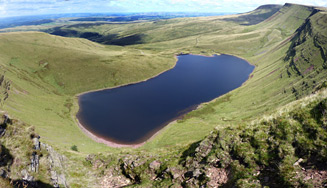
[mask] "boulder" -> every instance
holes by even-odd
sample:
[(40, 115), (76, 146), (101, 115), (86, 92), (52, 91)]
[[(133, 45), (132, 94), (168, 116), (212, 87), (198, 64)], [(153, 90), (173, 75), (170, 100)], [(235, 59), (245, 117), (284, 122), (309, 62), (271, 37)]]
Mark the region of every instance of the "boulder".
[(4, 136), (6, 131), (6, 129), (1, 127), (0, 128), (0, 138)]
[(34, 149), (36, 150), (40, 150), (41, 149), (41, 145), (39, 139), (41, 137), (37, 136), (39, 137), (34, 137), (33, 139)]
[(30, 170), (30, 171), (37, 172), (38, 172), (39, 166), (39, 156), (34, 152), (32, 155), (31, 159)]
[(8, 175), (6, 170), (2, 169), (0, 169), (0, 177), (5, 178), (7, 178)]
[(26, 169), (23, 169), (21, 172), (22, 178), (23, 180), (29, 182), (33, 182), (34, 178), (34, 177), (30, 175)]
[(160, 169), (161, 164), (160, 161), (156, 160), (154, 161), (149, 164), (149, 168), (152, 170), (156, 170)]
[(117, 175), (113, 169), (108, 170), (110, 171), (105, 172), (105, 176), (102, 178), (101, 183), (100, 182), (102, 188), (113, 188), (124, 187), (130, 185), (131, 183), (130, 179), (126, 178), (126, 177), (121, 175)]
[(197, 178), (202, 174), (200, 169), (195, 169), (193, 172), (193, 177)]

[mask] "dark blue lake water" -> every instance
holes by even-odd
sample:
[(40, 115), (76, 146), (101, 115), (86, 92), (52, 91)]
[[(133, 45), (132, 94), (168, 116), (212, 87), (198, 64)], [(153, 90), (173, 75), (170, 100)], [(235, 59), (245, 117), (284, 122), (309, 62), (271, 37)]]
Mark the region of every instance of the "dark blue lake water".
[(80, 109), (77, 115), (78, 121), (88, 130), (94, 134), (107, 140), (123, 144), (135, 144), (140, 143), (146, 140), (170, 122), (193, 109), (201, 103), (210, 101), (242, 85), (248, 78), (254, 69), (254, 67), (244, 60), (230, 55), (222, 55), (209, 57), (194, 55), (182, 55), (178, 57), (178, 62), (174, 68), (146, 81), (113, 89), (109, 89), (87, 93), (80, 96), (79, 101)]

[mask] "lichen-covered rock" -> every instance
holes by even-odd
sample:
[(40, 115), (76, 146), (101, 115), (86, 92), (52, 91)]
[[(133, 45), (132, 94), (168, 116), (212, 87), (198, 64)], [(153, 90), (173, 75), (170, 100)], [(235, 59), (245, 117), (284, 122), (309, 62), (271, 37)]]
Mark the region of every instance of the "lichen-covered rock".
[(123, 187), (131, 184), (131, 180), (127, 178), (123, 175), (120, 175), (116, 173), (115, 172), (113, 169), (111, 169), (106, 172), (105, 173), (104, 177), (101, 179), (100, 183), (102, 188), (114, 188)]
[(145, 172), (141, 171), (139, 171), (138, 167), (142, 166), (146, 161), (146, 159), (143, 159), (137, 156), (126, 156), (125, 158), (121, 159), (121, 168), (122, 172), (126, 177), (130, 179), (135, 183), (140, 183), (141, 179), (140, 178), (140, 174)]
[(42, 149), (43, 149), (47, 150), (49, 155), (48, 156), (47, 158), (49, 162), (49, 169), (51, 177), (52, 184), (55, 186), (62, 185), (66, 188), (70, 187), (69, 186), (65, 177), (65, 173), (64, 175), (65, 170), (64, 166), (65, 156), (61, 155), (55, 151), (52, 147), (46, 144), (42, 143), (40, 144)]
[(153, 170), (158, 170), (159, 169), (161, 164), (160, 161), (156, 160), (152, 162), (151, 162), (149, 166), (150, 169)]
[(31, 159), (31, 162), (29, 170), (34, 172), (38, 172), (39, 166), (39, 155), (36, 154), (36, 152), (33, 152)]
[(229, 172), (225, 169), (223, 168), (219, 168), (211, 167), (209, 168), (208, 168), (206, 172), (206, 176), (210, 179), (207, 184), (208, 187), (219, 187), (227, 183), (228, 181), (228, 176)]
[(203, 140), (195, 150), (196, 154), (195, 152), (195, 157), (199, 160), (200, 160), (205, 157), (209, 154), (212, 148), (213, 143), (214, 139), (214, 135), (211, 134), (211, 135), (207, 137), (207, 138)]
[(21, 171), (22, 179), (26, 181), (31, 182), (34, 180), (34, 177), (30, 175), (26, 169), (24, 169)]
[(5, 178), (7, 178), (7, 171), (3, 169), (0, 169), (0, 177)]
[(184, 177), (182, 177), (185, 172), (183, 170), (176, 167), (171, 167), (167, 168), (167, 171), (171, 173), (173, 180), (174, 181), (179, 181), (181, 182), (183, 178)]
[(34, 149), (36, 150), (40, 150), (41, 149), (40, 140), (39, 142), (40, 137), (38, 136), (33, 138)]

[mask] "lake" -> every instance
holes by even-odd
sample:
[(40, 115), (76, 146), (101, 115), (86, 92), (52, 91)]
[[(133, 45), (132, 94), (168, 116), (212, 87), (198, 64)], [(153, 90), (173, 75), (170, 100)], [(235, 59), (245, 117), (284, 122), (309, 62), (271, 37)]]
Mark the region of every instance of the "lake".
[(234, 89), (239, 87), (247, 80), (254, 69), (254, 67), (244, 60), (230, 55), (215, 55), (211, 57), (196, 55), (179, 55), (175, 67), (157, 76), (146, 81), (116, 88), (86, 93), (79, 96), (79, 101), (80, 109), (77, 114), (77, 118), (84, 128), (95, 135), (103, 139), (120, 144), (138, 144), (144, 142), (170, 122), (196, 108), (199, 104), (210, 101)]

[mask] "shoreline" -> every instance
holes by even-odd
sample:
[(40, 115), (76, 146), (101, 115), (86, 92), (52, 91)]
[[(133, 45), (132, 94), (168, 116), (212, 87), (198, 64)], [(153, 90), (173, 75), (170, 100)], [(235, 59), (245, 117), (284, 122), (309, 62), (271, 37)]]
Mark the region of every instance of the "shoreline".
[(197, 109), (200, 105), (201, 104), (190, 107), (184, 111), (186, 112), (182, 114), (173, 119), (172, 119), (166, 123), (163, 123), (161, 126), (154, 130), (148, 133), (147, 135), (152, 135), (144, 139), (145, 140), (140, 143), (134, 144), (125, 144), (112, 141), (108, 140), (97, 135), (86, 129), (76, 116), (72, 118), (74, 118), (82, 132), (93, 140), (98, 143), (102, 143), (110, 147), (117, 148), (124, 148), (122, 147), (129, 148), (138, 148), (150, 141), (162, 131), (170, 125), (175, 122), (182, 117), (183, 117), (188, 113)]
[(253, 66), (256, 67), (256, 66), (252, 64), (245, 59), (236, 55), (229, 54), (225, 53), (221, 54), (214, 54), (209, 56), (207, 55), (195, 54), (191, 53), (187, 53), (185, 54), (175, 54), (174, 57), (176, 60), (174, 66), (155, 75), (149, 78), (139, 81), (132, 82), (130, 83), (124, 84), (117, 86), (108, 87), (100, 89), (96, 89), (83, 92), (76, 94), (75, 97), (78, 97), (84, 94), (90, 93), (93, 92), (101, 91), (109, 89), (113, 89), (123, 87), (140, 83), (145, 82), (158, 76), (159, 76), (167, 71), (171, 70), (171, 69), (175, 68), (176, 65), (178, 61), (178, 56), (187, 55), (193, 55), (207, 57), (213, 57), (223, 55), (228, 55), (236, 57), (241, 59), (247, 62), (248, 64)]
[(124, 84), (117, 86), (109, 87), (100, 89), (96, 89), (88, 91), (83, 92), (76, 95), (74, 96), (77, 97), (78, 97), (84, 94), (90, 93), (93, 92), (101, 91), (109, 89), (113, 89), (127, 86), (136, 84), (140, 83), (145, 82), (158, 76), (159, 76), (167, 71), (171, 70), (172, 69), (175, 67), (178, 61), (178, 60), (177, 56), (179, 55), (175, 55), (174, 56), (176, 60), (174, 66), (155, 75), (149, 78), (139, 81), (132, 82), (130, 83)]
[[(144, 141), (140, 143), (134, 144), (125, 144), (119, 143), (112, 141), (107, 140), (93, 133), (85, 128), (82, 124), (77, 117), (80, 108), (79, 101), (77, 101), (78, 107), (78, 109), (76, 113), (74, 113), (73, 118), (76, 122), (80, 130), (87, 136), (93, 140), (98, 143), (102, 143), (110, 147), (117, 148), (127, 147), (132, 148), (138, 148), (142, 146), (153, 139), (154, 137), (171, 124), (177, 121), (178, 117), (154, 131), (155, 133), (148, 138)], [(214, 54), (210, 56), (204, 55), (200, 55), (189, 53), (185, 54), (175, 54), (174, 57), (176, 61), (173, 67), (164, 71), (163, 71), (156, 75), (152, 77), (143, 80), (122, 85), (111, 87), (93, 90), (88, 91), (80, 93), (74, 96), (78, 99), (81, 95), (93, 92), (106, 90), (109, 89), (113, 89), (123, 87), (140, 83), (147, 81), (156, 77), (174, 68), (177, 64), (178, 60), (177, 56), (188, 55), (194, 55), (208, 57), (213, 57), (223, 55), (228, 55), (236, 57), (241, 59), (245, 61), (250, 65), (254, 67), (253, 71), (249, 74), (248, 78), (240, 87), (244, 85), (250, 78), (252, 74), (256, 67), (256, 66), (252, 64), (245, 59), (234, 55), (228, 54)], [(196, 108), (193, 109), (182, 115), (183, 116), (190, 112), (198, 109), (204, 104), (206, 104), (216, 100), (217, 99), (231, 92), (231, 90), (223, 95), (220, 96), (210, 101), (206, 102), (196, 105)]]
[(91, 138), (93, 140), (98, 143), (101, 143), (106, 145), (110, 147), (118, 148), (125, 147), (137, 148), (145, 144), (146, 142), (147, 141), (137, 144), (121, 144), (111, 141), (105, 139), (100, 137), (86, 129), (80, 122), (77, 117), (75, 119), (77, 122), (78, 126), (83, 133), (87, 136)]

